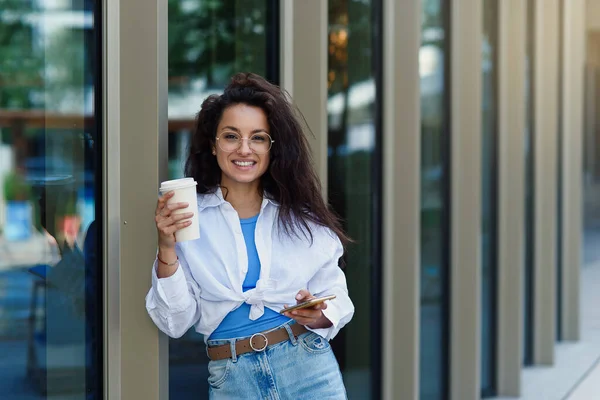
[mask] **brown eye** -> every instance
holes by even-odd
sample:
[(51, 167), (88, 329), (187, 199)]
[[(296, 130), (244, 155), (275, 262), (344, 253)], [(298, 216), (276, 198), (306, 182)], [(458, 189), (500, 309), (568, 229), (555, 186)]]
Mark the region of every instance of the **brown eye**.
[(251, 141), (258, 143), (264, 143), (268, 140), (266, 136), (262, 135), (254, 135), (253, 137), (252, 135)]

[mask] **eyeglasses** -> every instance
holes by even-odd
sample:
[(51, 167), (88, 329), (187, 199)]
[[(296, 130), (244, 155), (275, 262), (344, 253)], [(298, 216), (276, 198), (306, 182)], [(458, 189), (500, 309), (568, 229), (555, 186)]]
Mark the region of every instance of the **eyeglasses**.
[(232, 132), (225, 132), (216, 137), (217, 142), (220, 149), (225, 152), (233, 152), (238, 150), (244, 140), (248, 140), (248, 146), (255, 154), (264, 154), (269, 152), (274, 142), (269, 134), (262, 132), (253, 134), (248, 138), (243, 138), (240, 134)]

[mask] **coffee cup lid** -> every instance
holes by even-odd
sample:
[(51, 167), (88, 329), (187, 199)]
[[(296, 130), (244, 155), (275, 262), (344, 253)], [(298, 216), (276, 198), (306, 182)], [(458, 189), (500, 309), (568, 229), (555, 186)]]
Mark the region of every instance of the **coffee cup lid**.
[(184, 178), (180, 179), (172, 180), (162, 182), (160, 187), (160, 191), (164, 193), (164, 192), (196, 186), (197, 182), (192, 178)]

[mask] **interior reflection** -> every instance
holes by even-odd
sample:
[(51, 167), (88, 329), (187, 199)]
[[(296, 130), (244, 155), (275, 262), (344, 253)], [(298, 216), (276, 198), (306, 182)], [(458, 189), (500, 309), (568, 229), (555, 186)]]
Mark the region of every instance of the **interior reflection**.
[(448, 65), (448, 41), (446, 36), (449, 3), (438, 0), (422, 0), (421, 18), (421, 43), (419, 55), (421, 130), (421, 280), (420, 335), (420, 399), (440, 400), (447, 398), (448, 367), (448, 294), (449, 224), (448, 211), (449, 207), (448, 166), (450, 142), (449, 136), (448, 101), (449, 95), (446, 83), (449, 74)]
[(98, 269), (95, 215), (96, 201), (96, 136), (99, 132), (94, 114), (96, 71), (94, 62), (96, 46), (94, 1), (82, 1), (66, 4), (42, 0), (34, 2), (9, 2), (0, 9), (0, 168), (0, 354), (0, 391), (3, 399), (100, 399), (101, 361), (98, 357), (101, 331), (98, 311)]

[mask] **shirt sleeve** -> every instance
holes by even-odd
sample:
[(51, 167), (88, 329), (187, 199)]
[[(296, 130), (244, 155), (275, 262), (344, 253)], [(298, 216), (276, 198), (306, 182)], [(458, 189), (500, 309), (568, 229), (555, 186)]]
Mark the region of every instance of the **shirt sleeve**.
[(343, 246), (337, 237), (331, 231), (330, 235), (334, 235), (336, 239), (326, 241), (327, 245), (323, 250), (326, 257), (323, 265), (308, 283), (308, 291), (317, 297), (328, 295), (336, 295), (336, 298), (327, 302), (327, 307), (323, 312), (326, 318), (331, 321), (332, 326), (328, 328), (315, 329), (307, 328), (325, 338), (329, 340), (333, 339), (337, 334), (341, 328), (345, 326), (352, 318), (354, 314), (354, 306), (349, 296), (346, 281), (345, 275), (339, 266), (339, 260), (343, 253)]
[(200, 297), (201, 291), (199, 286), (192, 276), (189, 267), (181, 250), (177, 244), (176, 251), (179, 261), (179, 266), (174, 274), (166, 278), (158, 278), (157, 273), (158, 260), (155, 260), (152, 270), (152, 285), (146, 297), (146, 308), (149, 315), (158, 328), (170, 337), (178, 338), (184, 335), (190, 327), (200, 320)]

